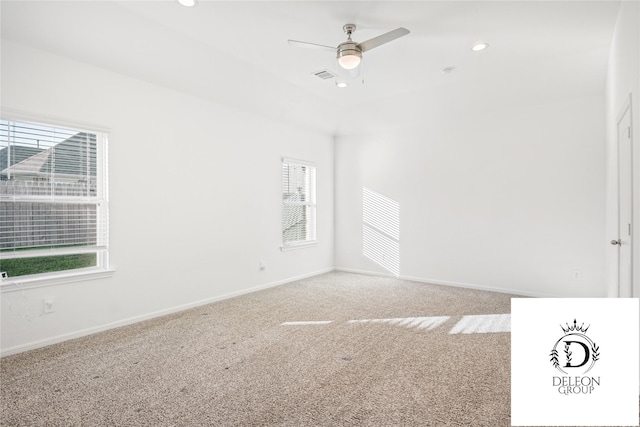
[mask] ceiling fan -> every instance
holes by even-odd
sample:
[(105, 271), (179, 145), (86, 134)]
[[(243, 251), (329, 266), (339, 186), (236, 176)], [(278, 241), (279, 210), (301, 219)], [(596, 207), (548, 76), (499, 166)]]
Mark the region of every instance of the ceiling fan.
[(352, 40), (352, 35), (356, 29), (356, 24), (346, 24), (342, 27), (347, 36), (347, 40), (335, 47), (294, 40), (288, 40), (289, 44), (293, 46), (325, 50), (329, 50), (335, 52), (339, 65), (346, 70), (351, 70), (356, 68), (360, 64), (363, 53), (384, 44), (408, 34), (409, 30), (401, 27), (363, 42), (359, 43)]

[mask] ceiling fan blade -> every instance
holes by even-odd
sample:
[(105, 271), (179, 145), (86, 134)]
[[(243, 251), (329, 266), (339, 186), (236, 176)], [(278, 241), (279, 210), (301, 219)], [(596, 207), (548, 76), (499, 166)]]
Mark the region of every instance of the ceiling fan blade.
[(329, 50), (335, 53), (336, 49), (336, 47), (327, 46), (313, 43), (299, 41), (293, 40), (288, 40), (289, 45), (299, 47), (305, 48), (309, 48), (325, 50)]
[(396, 29), (358, 44), (363, 53), (365, 52), (386, 43), (394, 40), (410, 33), (410, 31), (401, 27)]

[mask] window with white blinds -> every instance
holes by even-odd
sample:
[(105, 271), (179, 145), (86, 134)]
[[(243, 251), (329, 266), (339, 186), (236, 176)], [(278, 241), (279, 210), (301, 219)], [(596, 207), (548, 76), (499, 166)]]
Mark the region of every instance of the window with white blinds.
[(283, 248), (289, 248), (314, 243), (316, 239), (316, 168), (314, 163), (303, 161), (283, 158), (282, 165), (282, 234)]
[(48, 125), (0, 119), (0, 269), (9, 277), (22, 276), (71, 270), (106, 268), (108, 263), (108, 231), (107, 142), (107, 135), (103, 133), (64, 128)]

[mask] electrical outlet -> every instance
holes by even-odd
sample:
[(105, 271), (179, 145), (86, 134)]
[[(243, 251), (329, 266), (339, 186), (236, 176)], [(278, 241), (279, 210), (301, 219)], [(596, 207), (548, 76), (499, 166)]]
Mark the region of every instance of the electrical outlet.
[(266, 263), (264, 261), (260, 261), (260, 263), (259, 267), (260, 271), (264, 271), (266, 268)]
[(45, 313), (53, 313), (55, 310), (55, 299), (53, 298), (47, 298), (43, 300), (44, 312)]

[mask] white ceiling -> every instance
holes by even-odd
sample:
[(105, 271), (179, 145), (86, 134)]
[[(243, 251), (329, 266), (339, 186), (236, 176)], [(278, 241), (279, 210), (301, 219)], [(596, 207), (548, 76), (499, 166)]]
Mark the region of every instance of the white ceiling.
[[(98, 66), (280, 120), (290, 121), (328, 134), (345, 134), (435, 120), (454, 112), (472, 112), (502, 108), (519, 103), (540, 102), (604, 90), (606, 63), (619, 5), (617, 1), (382, 1), (200, 1), (195, 8), (186, 8), (173, 1), (1, 1), (2, 37), (56, 53)], [(358, 26), (353, 39), (360, 42), (401, 26), (412, 33), (364, 54), (364, 84), (339, 90), (332, 80), (324, 81), (310, 74), (320, 69), (336, 70), (335, 56), (327, 51), (289, 47), (288, 38), (332, 46), (346, 40), (341, 27), (348, 22)], [(478, 41), (491, 43), (485, 52), (471, 52), (471, 45)], [(445, 76), (442, 67), (455, 67), (453, 72)]]

